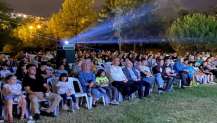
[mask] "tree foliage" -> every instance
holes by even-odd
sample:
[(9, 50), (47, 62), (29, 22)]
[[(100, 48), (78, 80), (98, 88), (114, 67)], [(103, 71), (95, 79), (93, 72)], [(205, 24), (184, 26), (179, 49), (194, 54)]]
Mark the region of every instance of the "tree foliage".
[(42, 20), (39, 18), (31, 18), (22, 22), (22, 24), (13, 30), (12, 35), (18, 39), (22, 41), (22, 46), (25, 47), (36, 47), (43, 48), (47, 46), (48, 46), (49, 40), (50, 39), (46, 39), (47, 34), (46, 33), (46, 21)]
[(179, 18), (174, 22), (173, 22), (171, 26), (168, 30), (168, 35), (171, 41), (171, 43), (175, 50), (179, 51), (188, 50), (216, 50), (217, 42), (217, 20), (215, 16), (206, 15), (202, 14), (195, 13), (195, 14), (186, 15), (186, 16)]
[(147, 3), (152, 0), (105, 0), (106, 2), (106, 3), (99, 13), (99, 19), (106, 19), (111, 16), (114, 16), (114, 12), (115, 10), (120, 9), (124, 11), (124, 13), (129, 12), (129, 11), (134, 9), (139, 6), (145, 3)]
[(7, 12), (11, 10), (3, 0), (0, 0), (0, 11), (3, 12)]
[(65, 0), (60, 11), (52, 16), (48, 24), (48, 31), (56, 38), (68, 38), (73, 36), (83, 31), (89, 26), (95, 22), (96, 22), (97, 16), (96, 10), (94, 10), (93, 6), (95, 1), (93, 0)]

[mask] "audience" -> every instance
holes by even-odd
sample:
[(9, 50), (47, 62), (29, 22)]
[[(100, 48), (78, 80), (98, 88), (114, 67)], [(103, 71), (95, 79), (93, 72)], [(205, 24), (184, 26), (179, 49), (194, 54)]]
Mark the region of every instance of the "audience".
[[(93, 98), (93, 106), (97, 106), (98, 100), (102, 97), (109, 99), (109, 103), (113, 105), (117, 105), (121, 103), (120, 96), (123, 96), (125, 100), (131, 99), (132, 95), (133, 94), (141, 98), (151, 95), (151, 92), (154, 92), (153, 88), (156, 83), (159, 95), (166, 91), (172, 93), (174, 90), (173, 85), (181, 80), (181, 88), (185, 88), (187, 86), (191, 86), (193, 82), (197, 84), (213, 84), (217, 75), (217, 57), (205, 52), (199, 53), (187, 53), (181, 57), (177, 53), (145, 52), (138, 53), (131, 51), (127, 52), (119, 51), (104, 51), (106, 50), (96, 51), (87, 50), (83, 51), (80, 50), (76, 52), (76, 63), (71, 67), (65, 58), (59, 61), (56, 61), (55, 52), (49, 52), (27, 53), (21, 52), (14, 58), (7, 56), (1, 56), (0, 63), (0, 76), (2, 84), (2, 88), (1, 92), (3, 100), (0, 104), (0, 110), (3, 106), (6, 110), (8, 122), (13, 122), (14, 117), (12, 113), (13, 111), (13, 104), (17, 103), (21, 110), (20, 118), (23, 119), (26, 112), (30, 109), (31, 114), (35, 120), (40, 119), (40, 115), (55, 116), (55, 112), (58, 107), (62, 99), (63, 109), (68, 109), (68, 100), (70, 99), (74, 105), (73, 104), (73, 109), (79, 109), (78, 101), (75, 97), (76, 91), (75, 93), (73, 82), (68, 80), (68, 76), (78, 78), (82, 87), (83, 91)], [(49, 102), (49, 106), (44, 106), (43, 102)]]

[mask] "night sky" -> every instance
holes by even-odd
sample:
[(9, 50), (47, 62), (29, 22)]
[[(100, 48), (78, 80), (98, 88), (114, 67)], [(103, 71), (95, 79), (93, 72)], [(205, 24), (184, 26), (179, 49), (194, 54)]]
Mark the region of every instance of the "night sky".
[[(65, 0), (2, 0), (4, 1), (13, 9), (17, 12), (20, 12), (32, 15), (38, 16), (42, 16), (47, 17), (51, 15), (53, 14), (51, 13), (57, 12), (61, 6), (61, 3)], [(206, 9), (212, 7), (217, 6), (217, 0), (176, 0), (179, 1), (185, 8), (192, 9)], [(95, 0), (97, 1), (96, 4), (97, 7), (101, 6), (104, 0)], [(155, 0), (161, 3), (169, 0)]]
[(64, 0), (4, 0), (7, 4), (8, 2), (9, 7), (13, 9), (17, 12), (21, 12), (27, 14), (38, 16), (42, 16), (46, 17), (51, 15), (53, 12), (57, 12), (61, 6), (61, 5), (63, 1)]
[[(61, 5), (64, 0), (2, 0), (5, 1), (10, 7), (11, 8), (17, 12), (21, 12), (27, 14), (38, 16), (40, 16), (47, 17), (52, 15), (52, 13), (56, 12), (60, 9)], [(95, 0), (97, 1), (95, 7), (97, 8), (102, 7), (100, 6), (104, 3), (103, 1), (105, 0)]]

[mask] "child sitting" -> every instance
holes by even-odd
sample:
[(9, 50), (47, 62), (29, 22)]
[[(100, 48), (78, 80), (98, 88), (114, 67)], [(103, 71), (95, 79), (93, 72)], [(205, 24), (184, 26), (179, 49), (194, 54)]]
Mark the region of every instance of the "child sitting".
[(24, 95), (22, 95), (22, 87), (21, 85), (17, 83), (17, 79), (15, 75), (10, 75), (6, 77), (5, 80), (6, 83), (3, 86), (3, 94), (6, 106), (6, 111), (8, 119), (8, 122), (11, 123), (13, 122), (13, 103), (18, 103), (18, 105), (21, 109), (21, 117), (19, 118), (23, 119), (24, 117), (24, 115), (26, 111), (26, 100)]
[(64, 105), (63, 104), (63, 109), (66, 110), (68, 110), (69, 109), (67, 103), (68, 97), (72, 97), (71, 98), (74, 104), (74, 109), (78, 109), (78, 106), (76, 102), (76, 98), (74, 94), (75, 94), (74, 90), (73, 89), (73, 83), (69, 82), (68, 79), (68, 75), (66, 73), (62, 73), (60, 76), (59, 81), (56, 85), (57, 87), (57, 93), (60, 94), (61, 98), (62, 97)]
[(114, 105), (118, 105), (120, 103), (116, 100), (118, 100), (118, 92), (117, 88), (114, 87), (109, 84), (109, 80), (106, 75), (104, 70), (102, 69), (98, 70), (98, 71), (96, 75), (96, 84), (100, 86), (101, 87), (106, 90), (107, 95), (109, 96), (112, 101), (110, 103)]

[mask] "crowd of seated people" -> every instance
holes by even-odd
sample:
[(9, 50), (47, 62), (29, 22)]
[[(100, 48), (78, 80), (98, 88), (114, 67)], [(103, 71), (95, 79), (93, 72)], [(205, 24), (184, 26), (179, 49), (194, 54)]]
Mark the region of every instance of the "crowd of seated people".
[[(106, 98), (106, 104), (119, 105), (124, 100), (132, 100), (133, 95), (137, 95), (140, 100), (152, 94), (155, 88), (158, 94), (171, 93), (174, 91), (173, 85), (178, 83), (182, 89), (192, 85), (192, 83), (201, 84), (213, 84), (214, 80), (217, 76), (217, 56), (215, 56), (205, 52), (192, 54), (188, 53), (182, 56), (178, 56), (177, 53), (155, 53), (151, 52), (143, 53), (111, 51), (89, 51), (85, 50), (76, 52), (76, 63), (73, 65), (69, 64), (66, 59), (56, 62), (56, 52), (21, 53), (14, 57), (10, 57), (6, 55), (1, 55), (0, 58), (1, 98), (0, 105), (0, 119), (6, 120), (10, 123), (14, 122), (14, 103), (21, 109), (19, 116), (21, 120), (32, 116), (34, 120), (39, 120), (41, 115), (52, 116), (52, 117), (57, 116), (55, 112), (60, 108), (64, 110), (70, 110), (69, 107), (68, 99), (72, 100), (74, 110), (78, 110), (80, 105), (79, 100), (75, 97), (76, 92), (74, 88), (73, 83), (69, 81), (69, 77), (73, 77), (78, 79), (83, 91), (90, 97), (92, 97), (93, 107), (97, 106), (101, 97)], [(48, 101), (46, 108), (41, 108), (44, 101)]]

